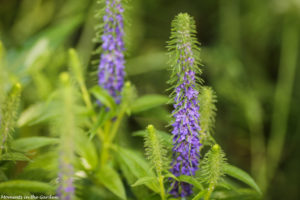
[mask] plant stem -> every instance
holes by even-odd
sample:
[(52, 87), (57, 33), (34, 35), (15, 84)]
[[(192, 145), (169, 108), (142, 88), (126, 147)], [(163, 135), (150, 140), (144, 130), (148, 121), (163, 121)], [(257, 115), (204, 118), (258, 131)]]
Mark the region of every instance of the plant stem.
[(278, 166), (281, 157), (284, 144), (288, 120), (290, 106), (289, 106), (291, 98), (293, 85), (297, 63), (298, 48), (299, 36), (299, 32), (298, 23), (290, 21), (291, 16), (287, 16), (283, 29), (282, 38), (282, 45), (280, 62), (277, 85), (275, 91), (273, 112), (271, 128), (271, 133), (267, 151), (268, 159), (268, 182), (270, 182), (274, 175)]
[(125, 114), (126, 110), (127, 104), (124, 104), (121, 108), (119, 115), (118, 115), (116, 120), (114, 124), (113, 123), (112, 131), (111, 131), (109, 136), (108, 137), (108, 141), (109, 143), (112, 142), (115, 137), (117, 133), (122, 120)]
[[(97, 121), (96, 113), (95, 113), (88, 91), (83, 79), (78, 79), (79, 86), (82, 94), (83, 99), (87, 107), (91, 112), (92, 110), (92, 117), (91, 117), (93, 122), (96, 123)], [(98, 134), (99, 138), (103, 141), (104, 139), (104, 133), (103, 131), (99, 126), (98, 130)]]
[(101, 166), (104, 166), (106, 163), (108, 159), (108, 155), (110, 147), (112, 146), (112, 142), (115, 137), (117, 133), (124, 115), (126, 111), (127, 104), (123, 104), (121, 107), (121, 109), (118, 116), (117, 115), (116, 120), (113, 124), (112, 129), (110, 132), (111, 122), (109, 121), (106, 127), (106, 130), (102, 142), (103, 140), (103, 147), (101, 153)]
[(162, 200), (165, 200), (165, 194), (164, 181), (163, 183), (164, 178), (161, 174), (159, 177), (160, 191), (160, 195)]
[(251, 143), (251, 171), (257, 181), (263, 192), (265, 191), (267, 174), (266, 163), (266, 149), (264, 141), (265, 141), (263, 134), (261, 123), (257, 124), (252, 124), (249, 122), (250, 137)]
[(209, 184), (208, 192), (207, 192), (205, 196), (205, 200), (209, 200), (212, 192), (214, 189), (214, 185), (213, 184)]
[(79, 83), (81, 92), (82, 92), (83, 98), (84, 101), (89, 110), (93, 111), (94, 114), (94, 110), (90, 99), (90, 96), (86, 87), (84, 83), (80, 81)]
[(101, 159), (100, 163), (101, 161), (101, 166), (104, 166), (105, 165), (107, 161), (109, 156), (108, 157), (108, 153), (110, 145), (107, 143), (103, 143), (103, 148), (101, 150)]

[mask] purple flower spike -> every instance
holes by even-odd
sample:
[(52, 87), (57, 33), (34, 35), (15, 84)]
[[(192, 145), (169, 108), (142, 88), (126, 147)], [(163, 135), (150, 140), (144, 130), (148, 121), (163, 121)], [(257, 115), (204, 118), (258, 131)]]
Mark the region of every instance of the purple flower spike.
[(59, 187), (57, 192), (60, 199), (63, 200), (70, 200), (74, 199), (75, 187), (74, 189), (73, 181), (74, 171), (73, 166), (69, 163), (62, 159), (60, 159), (59, 162), (59, 173), (58, 175)]
[(100, 61), (99, 65), (98, 80), (98, 84), (109, 92), (110, 95), (115, 98), (116, 103), (120, 103), (121, 99), (120, 93), (123, 87), (124, 83), (124, 78), (125, 74), (124, 69), (124, 65), (125, 61), (123, 52), (125, 51), (123, 38), (124, 34), (124, 29), (123, 18), (122, 14), (124, 10), (121, 4), (121, 0), (106, 0), (106, 5), (105, 14), (103, 17), (104, 25), (104, 29), (102, 37), (102, 52)]
[[(174, 20), (172, 24), (172, 30), (170, 45), (169, 47), (171, 60), (173, 72), (171, 82), (176, 85), (174, 92), (174, 110), (172, 113), (174, 120), (172, 124), (173, 144), (173, 158), (171, 172), (177, 177), (181, 175), (194, 176), (198, 168), (200, 155), (199, 153), (201, 144), (199, 134), (201, 130), (200, 125), (200, 120), (198, 96), (198, 84), (196, 81), (196, 76), (199, 71), (198, 64), (195, 54), (198, 50), (196, 44), (194, 36), (194, 23), (191, 17), (186, 14), (179, 14)], [(172, 179), (170, 195), (171, 194), (176, 197), (185, 197), (192, 194), (192, 185), (184, 182), (178, 182)], [(177, 58), (174, 63), (174, 57)]]

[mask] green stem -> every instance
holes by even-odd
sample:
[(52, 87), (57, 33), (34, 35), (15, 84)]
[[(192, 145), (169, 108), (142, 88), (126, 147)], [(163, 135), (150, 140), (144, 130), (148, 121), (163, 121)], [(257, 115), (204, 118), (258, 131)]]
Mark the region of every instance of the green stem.
[[(103, 139), (103, 147), (101, 153), (101, 166), (104, 166), (106, 163), (109, 157), (108, 155), (109, 153), (109, 149), (112, 145), (112, 143), (117, 133), (120, 126), (122, 120), (126, 112), (127, 103), (126, 105), (125, 103), (121, 108), (120, 112), (116, 119), (116, 120), (113, 124), (111, 132), (110, 129), (106, 129)], [(107, 127), (109, 127), (111, 126), (111, 122), (108, 122)]]
[(101, 161), (101, 166), (107, 165), (106, 164), (109, 157), (108, 152), (109, 154), (109, 144), (107, 143), (103, 143), (103, 147), (101, 151), (101, 159), (100, 163)]
[(164, 181), (163, 182), (164, 178), (161, 174), (159, 177), (160, 192), (160, 195), (162, 200), (165, 200), (165, 194)]
[(90, 96), (86, 87), (84, 83), (82, 82), (84, 81), (80, 81), (79, 83), (81, 92), (82, 92), (83, 98), (84, 101), (89, 110), (91, 110), (94, 114), (94, 110), (91, 102)]
[[(94, 110), (91, 99), (86, 86), (83, 79), (78, 79), (79, 86), (82, 94), (83, 99), (87, 107), (92, 113), (92, 120), (95, 124), (97, 121), (96, 112)], [(98, 131), (98, 135), (99, 137), (103, 142), (104, 138), (104, 133), (103, 131), (99, 126)]]
[(288, 118), (290, 106), (289, 106), (291, 98), (293, 85), (296, 71), (298, 50), (299, 36), (299, 30), (297, 22), (291, 22), (289, 16), (285, 22), (283, 29), (282, 38), (282, 45), (280, 62), (277, 85), (275, 91), (273, 112), (271, 128), (271, 133), (267, 151), (268, 159), (268, 182), (270, 182), (274, 175), (278, 166), (281, 156), (285, 140)]
[(253, 92), (250, 88), (247, 94), (241, 101), (245, 103), (244, 107), (250, 134), (251, 161), (251, 172), (263, 191), (265, 187), (267, 175), (266, 174), (266, 152), (265, 139), (263, 133), (263, 127), (262, 122), (263, 120), (261, 104)]
[(208, 191), (205, 196), (205, 200), (209, 200), (213, 190), (214, 190), (214, 186), (211, 182), (209, 185)]
[(250, 142), (251, 148), (251, 171), (257, 181), (263, 192), (265, 191), (267, 175), (266, 164), (266, 151), (265, 142), (264, 144), (265, 139), (263, 136), (263, 132), (262, 130), (261, 123), (257, 124), (253, 124), (249, 123), (250, 136), (251, 144)]
[(126, 109), (127, 105), (123, 105), (121, 108), (119, 115), (118, 115), (116, 120), (114, 124), (113, 123), (112, 131), (111, 131), (109, 136), (108, 137), (108, 142), (111, 143), (115, 137), (117, 133), (122, 120), (126, 112)]

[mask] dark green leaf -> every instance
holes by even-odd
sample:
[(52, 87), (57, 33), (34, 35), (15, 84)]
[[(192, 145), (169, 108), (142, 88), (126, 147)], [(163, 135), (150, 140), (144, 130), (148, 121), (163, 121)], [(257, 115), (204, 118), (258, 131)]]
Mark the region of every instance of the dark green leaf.
[(254, 189), (260, 194), (261, 194), (261, 190), (249, 174), (242, 170), (234, 166), (227, 164), (224, 168), (224, 172), (228, 175), (233, 177), (245, 183)]

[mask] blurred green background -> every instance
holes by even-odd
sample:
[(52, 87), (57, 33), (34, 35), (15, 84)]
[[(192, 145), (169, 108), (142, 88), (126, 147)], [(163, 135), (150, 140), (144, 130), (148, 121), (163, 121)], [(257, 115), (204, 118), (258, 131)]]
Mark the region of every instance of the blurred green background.
[[(218, 108), (215, 136), (225, 151), (230, 162), (250, 172), (265, 192), (266, 199), (300, 199), (300, 151), (296, 148), (300, 141), (300, 109), (298, 105), (300, 98), (299, 38), (300, 34), (300, 0), (150, 0), (130, 0), (129, 19), (130, 26), (127, 30), (128, 38), (126, 71), (128, 80), (132, 81), (140, 94), (160, 93), (166, 94), (169, 73), (167, 69), (166, 43), (170, 33), (170, 22), (178, 12), (187, 12), (195, 17), (198, 33), (198, 39), (202, 45), (203, 79), (214, 88), (218, 97)], [(95, 35), (94, 26), (98, 23), (94, 17), (97, 6), (95, 0), (0, 0), (0, 39), (5, 47), (6, 63), (11, 79), (20, 79), (25, 88), (22, 96), (24, 108), (33, 103), (46, 98), (57, 81), (57, 71), (64, 71), (67, 66), (67, 50), (71, 47), (76, 48), (84, 65), (89, 72), (96, 70), (91, 64), (92, 57), (96, 60), (100, 55), (91, 55), (96, 46), (92, 41)], [(146, 118), (142, 116), (130, 119), (129, 129), (133, 131), (142, 129), (150, 122), (163, 129), (168, 120), (167, 110), (158, 110), (148, 113)], [(20, 134), (43, 134), (43, 128), (37, 128), (36, 132), (28, 131), (24, 127)], [(96, 83), (95, 76), (90, 72), (89, 86)], [(8, 78), (2, 75), (2, 79)]]

